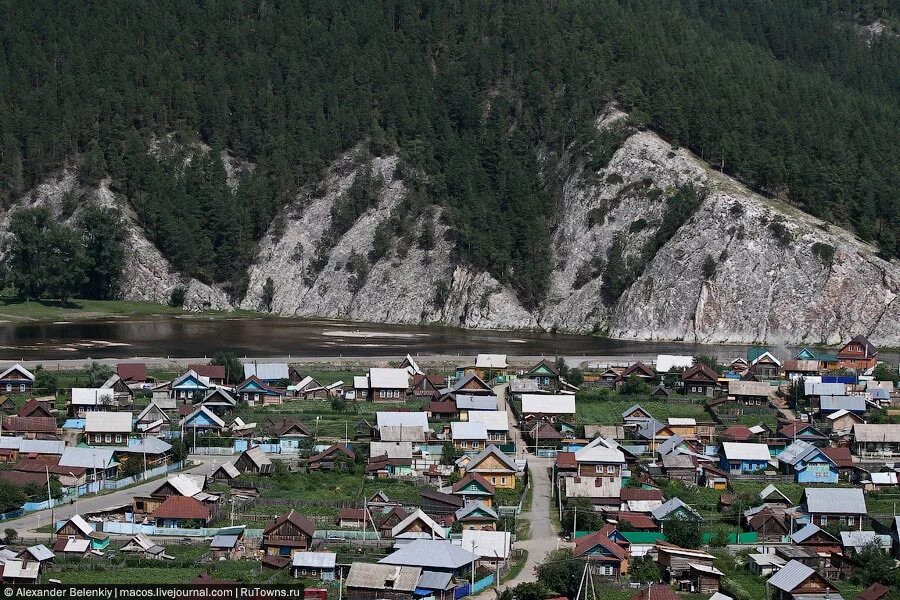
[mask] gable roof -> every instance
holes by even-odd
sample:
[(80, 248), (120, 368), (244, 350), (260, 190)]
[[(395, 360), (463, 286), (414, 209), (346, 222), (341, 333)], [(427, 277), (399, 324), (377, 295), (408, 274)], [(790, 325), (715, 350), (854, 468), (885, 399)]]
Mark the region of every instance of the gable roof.
[(627, 552), (625, 548), (609, 538), (610, 534), (615, 531), (615, 527), (611, 525), (606, 525), (601, 530), (577, 539), (573, 553), (577, 557), (582, 556), (590, 550), (598, 545), (602, 547), (611, 555), (621, 560), (627, 556)]
[(509, 431), (509, 422), (507, 412), (498, 410), (479, 410), (468, 413), (469, 422), (480, 423), (484, 423), (488, 431)]
[(878, 442), (887, 443), (900, 443), (900, 424), (875, 424), (857, 423), (853, 425), (853, 436), (855, 441), (864, 443), (869, 442), (874, 443)]
[(209, 507), (193, 497), (172, 495), (167, 497), (151, 514), (151, 517), (162, 519), (175, 519), (208, 520), (210, 516)]
[(3, 371), (0, 375), (0, 380), (14, 373), (18, 373), (23, 376), (27, 380), (34, 381), (35, 375), (20, 364), (16, 363)]
[(32, 416), (35, 412), (41, 413), (45, 416), (52, 416), (52, 411), (48, 404), (35, 398), (29, 400), (18, 410), (17, 415), (21, 417), (27, 417)]
[(200, 377), (205, 377), (211, 379), (220, 379), (224, 380), (226, 376), (226, 369), (225, 365), (201, 364), (189, 364), (188, 369), (193, 371)]
[(192, 387), (200, 390), (209, 388), (210, 386), (208, 379), (202, 377), (192, 370), (188, 370), (188, 371), (173, 381), (170, 385), (171, 389), (185, 385), (189, 382), (193, 382)]
[(451, 440), (487, 440), (487, 429), (484, 423), (472, 422), (451, 422)]
[(620, 379), (627, 379), (629, 376), (634, 375), (638, 377), (643, 376), (650, 378), (654, 378), (656, 374), (653, 369), (642, 362), (639, 361), (626, 368), (620, 375)]
[(607, 443), (604, 438), (598, 437), (579, 450), (575, 451), (575, 459), (577, 463), (614, 463), (621, 464), (625, 463), (625, 458), (623, 452), (617, 448)]
[(728, 385), (728, 394), (736, 396), (760, 396), (767, 397), (771, 395), (773, 388), (766, 383), (754, 381), (734, 380), (729, 380)]
[(251, 375), (239, 384), (236, 389), (236, 392), (240, 393), (246, 390), (258, 391), (271, 396), (280, 396), (281, 392), (271, 387), (263, 380), (254, 375)]
[(249, 362), (243, 364), (245, 380), (255, 377), (264, 381), (271, 381), (286, 380), (290, 379), (289, 369), (287, 363), (261, 363)]
[(369, 384), (371, 388), (381, 388), (404, 389), (408, 388), (410, 376), (408, 370), (397, 368), (370, 368), (369, 373)]
[(423, 570), (416, 566), (396, 566), (388, 564), (382, 564), (355, 562), (351, 565), (344, 584), (349, 588), (357, 588), (379, 590), (387, 590), (405, 592), (412, 592), (416, 589)]
[(408, 412), (386, 411), (378, 411), (376, 414), (376, 426), (379, 430), (384, 427), (389, 427), (420, 428), (426, 432), (430, 429), (426, 412)]
[(716, 383), (718, 379), (718, 374), (711, 368), (707, 365), (702, 363), (697, 363), (683, 372), (681, 379), (684, 381), (690, 381), (705, 380), (711, 383)]
[(473, 483), (477, 484), (486, 494), (493, 495), (496, 491), (495, 486), (488, 481), (488, 480), (478, 473), (468, 473), (451, 487), (452, 494), (461, 493), (464, 495), (472, 492), (465, 492), (462, 490)]
[(114, 449), (101, 447), (65, 447), (59, 461), (59, 465), (65, 467), (83, 467), (87, 469), (103, 469), (113, 465), (113, 459)]
[(852, 468), (854, 465), (853, 458), (849, 448), (845, 447), (826, 447), (821, 449), (824, 455), (828, 457), (839, 468)]
[(124, 382), (131, 381), (139, 382), (146, 381), (148, 375), (148, 371), (146, 363), (119, 363), (116, 367), (116, 373)]
[(132, 433), (132, 412), (116, 412), (98, 411), (86, 413), (84, 429), (85, 433)]
[(456, 381), (450, 391), (457, 392), (464, 389), (468, 384), (473, 382), (477, 384), (477, 387), (488, 391), (492, 391), (491, 387), (475, 373), (469, 373)]
[(877, 355), (878, 351), (877, 347), (873, 344), (863, 335), (855, 335), (838, 351), (838, 356), (843, 352), (846, 347), (855, 342), (862, 345), (865, 357), (873, 357)]
[(154, 402), (151, 402), (140, 412), (136, 418), (137, 422), (141, 422), (152, 413), (154, 420), (158, 419), (162, 419), (167, 422), (169, 422), (170, 418), (166, 412), (159, 405)]
[(444, 540), (432, 540), (420, 539), (410, 542), (386, 557), (379, 560), (379, 564), (406, 566), (418, 566), (424, 569), (453, 570), (459, 569), (472, 563), (478, 557), (472, 553), (456, 545)]
[(444, 529), (421, 509), (417, 509), (391, 528), (391, 537), (397, 537), (404, 533), (407, 528), (417, 521), (421, 521), (427, 530), (426, 532), (422, 532), (422, 535), (434, 539), (444, 539), (446, 536)]
[(832, 535), (811, 522), (789, 536), (794, 544), (801, 544), (812, 537), (820, 533), (831, 538), (835, 542), (839, 541)]
[(507, 359), (507, 355), (503, 354), (478, 354), (475, 363), (475, 367), (479, 368), (496, 369), (504, 369), (508, 367)]
[(313, 537), (315, 530), (315, 523), (309, 519), (291, 509), (289, 512), (277, 517), (264, 528), (264, 535), (272, 533), (285, 523), (289, 523), (308, 536)]
[(656, 583), (652, 583), (645, 589), (643, 589), (634, 596), (633, 596), (631, 600), (680, 600), (680, 598), (670, 586), (666, 584)]
[(504, 465), (514, 472), (518, 470), (514, 461), (504, 453), (496, 446), (492, 444), (485, 449), (470, 460), (466, 467), (467, 472), (477, 469), (480, 463), (489, 456), (494, 456)]
[(733, 460), (762, 461), (767, 461), (772, 458), (767, 444), (753, 443), (723, 442), (722, 445), (724, 454), (727, 460)]
[(456, 407), (460, 410), (483, 411), (496, 411), (498, 407), (498, 397), (491, 395), (475, 395), (458, 393), (455, 398)]
[(184, 426), (190, 426), (191, 421), (197, 417), (202, 416), (206, 418), (211, 423), (216, 425), (221, 428), (225, 428), (225, 422), (208, 408), (202, 405), (198, 405), (190, 414), (183, 419)]
[(659, 521), (667, 518), (671, 515), (681, 510), (689, 513), (697, 519), (701, 519), (700, 515), (692, 508), (676, 497), (670, 499), (658, 507), (654, 508), (651, 512), (651, 514), (655, 520)]
[(497, 513), (490, 507), (480, 502), (473, 502), (466, 505), (456, 511), (455, 516), (457, 521), (461, 521), (478, 512), (482, 513), (485, 518), (496, 520), (499, 518)]
[(555, 364), (547, 359), (541, 359), (538, 363), (534, 365), (527, 370), (527, 374), (530, 375), (536, 373), (538, 370), (547, 372), (554, 376), (558, 376), (559, 372)]
[(784, 591), (790, 593), (808, 579), (816, 574), (814, 569), (796, 560), (792, 560), (783, 567), (771, 577), (767, 580), (767, 584)]
[(790, 499), (773, 484), (769, 484), (759, 492), (760, 499), (764, 502), (770, 499), (774, 495), (776, 496), (788, 504), (792, 504), (791, 503)]
[(866, 501), (862, 488), (805, 488), (804, 493), (807, 508), (811, 513), (824, 514), (867, 514)]
[(866, 400), (864, 396), (854, 396), (844, 395), (840, 396), (830, 395), (822, 395), (820, 398), (820, 410), (825, 411), (845, 410), (855, 412), (865, 412), (866, 408)]

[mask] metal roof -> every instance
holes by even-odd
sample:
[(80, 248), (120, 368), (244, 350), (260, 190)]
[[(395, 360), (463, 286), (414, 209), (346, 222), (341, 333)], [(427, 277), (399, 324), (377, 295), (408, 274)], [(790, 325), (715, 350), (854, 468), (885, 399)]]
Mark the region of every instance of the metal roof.
[(835, 395), (846, 395), (847, 385), (843, 383), (826, 383), (811, 381), (808, 379), (804, 381), (804, 391), (805, 395), (810, 396)]
[(518, 468), (513, 460), (511, 459), (495, 445), (492, 444), (469, 461), (466, 466), (466, 470), (477, 470), (477, 466), (485, 458), (490, 455), (494, 456), (503, 463), (510, 469), (514, 471), (518, 471)]
[(900, 443), (900, 424), (869, 424), (857, 423), (853, 425), (853, 434), (855, 442), (870, 443)]
[(415, 521), (420, 520), (431, 532), (425, 532), (429, 537), (434, 537), (444, 539), (446, 535), (443, 528), (439, 525), (429, 516), (420, 509), (418, 509), (394, 526), (391, 531), (391, 536), (396, 537), (400, 534)]
[(814, 452), (818, 449), (813, 445), (803, 440), (796, 440), (781, 452), (777, 457), (780, 462), (794, 466)]
[(426, 431), (430, 429), (426, 412), (382, 412), (380, 411), (376, 413), (376, 426), (380, 429), (387, 426), (406, 427), (412, 428), (419, 427)]
[(500, 369), (504, 369), (508, 367), (507, 359), (507, 355), (503, 354), (478, 354), (476, 358), (475, 365), (478, 368)]
[(476, 555), (444, 540), (430, 540), (421, 539), (410, 542), (378, 562), (384, 564), (407, 566), (416, 566), (424, 568), (446, 569), (455, 570), (467, 565), (477, 558)]
[(791, 560), (775, 574), (767, 580), (767, 584), (789, 593), (809, 578), (815, 571), (815, 570), (796, 560)]
[(451, 439), (456, 440), (487, 440), (487, 429), (484, 423), (472, 422), (451, 422)]
[(864, 412), (866, 409), (866, 404), (865, 397), (861, 396), (835, 395), (822, 395), (820, 398), (820, 410), (826, 411), (841, 410), (846, 410), (856, 412)]
[(380, 388), (405, 389), (409, 387), (409, 373), (406, 369), (394, 368), (370, 368), (369, 373), (369, 384), (371, 388)]
[(54, 558), (54, 553), (42, 543), (28, 547), (26, 550), (36, 561), (46, 561)]
[(488, 431), (509, 431), (509, 421), (506, 411), (494, 410), (479, 410), (469, 413), (469, 422), (484, 423)]
[(662, 354), (657, 356), (655, 364), (656, 371), (659, 373), (667, 373), (674, 368), (682, 368), (687, 369), (693, 366), (694, 360), (693, 356), (681, 355), (668, 355)]
[(551, 414), (570, 414), (574, 415), (576, 411), (575, 404), (575, 396), (570, 394), (523, 394), (521, 400), (522, 407), (520, 411), (524, 414), (532, 413)]
[(509, 556), (511, 544), (511, 533), (506, 531), (496, 531), (463, 529), (462, 533), (461, 548), (469, 550), (483, 558), (495, 558), (505, 559)]
[(254, 376), (263, 381), (269, 381), (286, 380), (290, 378), (289, 369), (287, 363), (244, 363), (244, 375), (245, 379)]
[(445, 590), (450, 586), (453, 574), (449, 572), (423, 570), (423, 571), (416, 587), (425, 590)]
[(234, 548), (237, 544), (239, 536), (235, 535), (226, 535), (217, 534), (213, 538), (209, 547), (216, 549), (229, 549)]
[(92, 406), (106, 404), (110, 404), (114, 402), (114, 390), (107, 388), (71, 388), (71, 404), (75, 405)]
[(87, 433), (131, 433), (133, 416), (131, 412), (117, 412), (100, 411), (96, 412), (88, 412), (85, 416), (85, 427), (84, 431)]
[(808, 539), (820, 531), (823, 531), (817, 525), (810, 523), (790, 535), (792, 541), (799, 544)]
[(336, 554), (331, 552), (314, 552), (305, 551), (301, 552), (296, 552), (293, 556), (292, 566), (296, 567), (300, 567), (324, 569), (334, 569), (336, 564)]
[(865, 497), (862, 488), (806, 488), (804, 492), (807, 508), (810, 513), (835, 514), (867, 514)]
[(491, 395), (482, 395), (456, 394), (455, 399), (457, 409), (463, 410), (482, 411), (496, 411), (498, 407), (498, 397)]
[(172, 445), (162, 439), (154, 437), (144, 437), (137, 441), (126, 446), (114, 448), (116, 452), (139, 453), (143, 453), (155, 455), (163, 454), (172, 449)]
[(59, 466), (66, 467), (82, 467), (90, 469), (99, 469), (106, 468), (113, 463), (113, 448), (89, 447), (66, 447), (63, 452), (59, 462)]
[(409, 441), (390, 442), (386, 441), (372, 441), (370, 444), (370, 457), (386, 456), (389, 458), (395, 458), (412, 459), (412, 443)]
[(666, 518), (671, 514), (679, 509), (683, 509), (699, 518), (699, 514), (693, 509), (678, 498), (676, 497), (667, 501), (650, 512), (654, 519), (658, 521)]
[(417, 587), (422, 571), (420, 567), (414, 566), (399, 566), (384, 564), (353, 562), (345, 580), (347, 588), (358, 588), (382, 590), (387, 589), (398, 591), (412, 592)]
[(488, 517), (496, 520), (499, 518), (496, 512), (490, 507), (480, 502), (475, 502), (466, 505), (456, 511), (455, 515), (457, 520), (461, 520), (466, 517), (475, 512), (480, 511), (484, 512)]
[(749, 443), (723, 442), (722, 445), (726, 459), (733, 460), (767, 461), (771, 459), (771, 455), (767, 444)]

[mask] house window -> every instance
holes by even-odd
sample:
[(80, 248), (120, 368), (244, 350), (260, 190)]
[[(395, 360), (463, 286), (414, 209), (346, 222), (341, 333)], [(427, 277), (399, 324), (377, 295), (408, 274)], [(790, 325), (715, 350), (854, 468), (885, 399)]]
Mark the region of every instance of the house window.
[(821, 526), (826, 526), (828, 523), (828, 518), (826, 515), (822, 515), (821, 517), (820, 515), (820, 522)]
[(120, 434), (116, 434), (115, 439), (116, 443), (121, 443), (122, 441), (122, 437)]
[(616, 469), (614, 465), (608, 465), (606, 469), (608, 474), (614, 474)]
[(507, 478), (505, 477), (501, 477), (501, 485), (505, 485), (507, 482)]
[(112, 438), (111, 434), (105, 434), (105, 442), (107, 443), (111, 443), (112, 439)]
[(26, 386), (23, 382), (23, 384), (20, 384), (20, 390), (21, 392), (25, 392), (26, 390)]
[(602, 474), (604, 471), (604, 466), (602, 465), (596, 465), (595, 468), (595, 473), (600, 474)]
[(6, 391), (12, 391), (12, 384), (7, 383), (6, 386)]
[(497, 477), (491, 477), (491, 482), (492, 484), (496, 484), (497, 483), (496, 478)]
[(601, 565), (598, 570), (600, 575), (608, 576), (612, 576), (614, 573), (613, 567), (609, 565)]
[(468, 446), (468, 441), (460, 441), (460, 447), (463, 448), (467, 448)]

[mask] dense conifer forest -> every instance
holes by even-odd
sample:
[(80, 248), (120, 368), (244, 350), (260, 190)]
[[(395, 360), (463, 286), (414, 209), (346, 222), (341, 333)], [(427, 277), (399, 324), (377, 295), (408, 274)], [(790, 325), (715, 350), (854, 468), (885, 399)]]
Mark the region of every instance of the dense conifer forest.
[[(632, 126), (650, 128), (762, 192), (786, 200), (808, 212), (847, 227), (879, 245), (885, 257), (898, 257), (900, 213), (900, 45), (895, 2), (871, 0), (679, 0), (450, 0), (314, 0), (124, 1), (8, 0), (0, 5), (0, 201), (8, 204), (62, 165), (77, 165), (85, 184), (111, 177), (112, 187), (128, 199), (149, 236), (178, 268), (205, 281), (225, 283), (238, 295), (257, 241), (302, 185), (315, 182), (333, 158), (363, 141), (374, 154), (400, 152), (405, 170), (421, 204), (443, 206), (461, 259), (515, 286), (527, 307), (539, 304), (546, 287), (558, 184), (538, 162), (539, 154), (551, 164), (592, 140), (592, 120), (613, 99), (631, 115)], [(207, 144), (213, 151), (188, 163), (148, 149), (169, 140)], [(219, 156), (223, 152), (256, 165), (235, 192), (229, 190)], [(859, 30), (877, 20), (888, 24), (882, 35), (866, 38)]]

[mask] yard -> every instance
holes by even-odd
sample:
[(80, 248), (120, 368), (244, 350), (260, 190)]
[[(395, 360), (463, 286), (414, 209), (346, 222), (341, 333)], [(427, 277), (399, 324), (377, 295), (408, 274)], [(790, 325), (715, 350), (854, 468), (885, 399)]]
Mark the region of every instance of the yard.
[(685, 397), (661, 399), (647, 395), (626, 396), (607, 389), (590, 389), (578, 393), (576, 397), (576, 419), (579, 424), (595, 424), (610, 425), (622, 422), (622, 413), (635, 404), (639, 404), (655, 418), (662, 421), (672, 417), (685, 417), (711, 421), (711, 417), (706, 410), (702, 398)]

